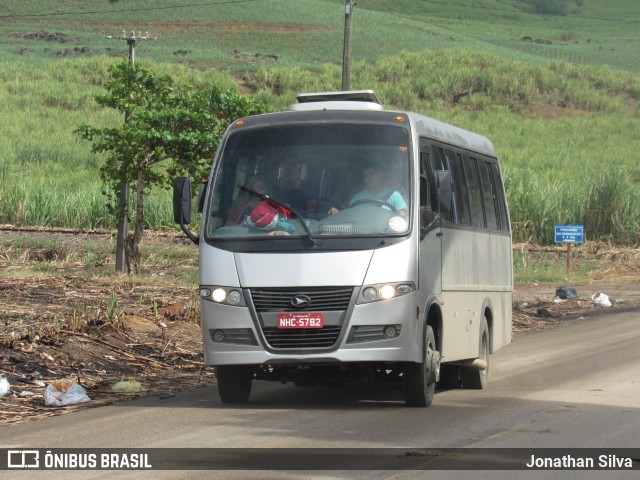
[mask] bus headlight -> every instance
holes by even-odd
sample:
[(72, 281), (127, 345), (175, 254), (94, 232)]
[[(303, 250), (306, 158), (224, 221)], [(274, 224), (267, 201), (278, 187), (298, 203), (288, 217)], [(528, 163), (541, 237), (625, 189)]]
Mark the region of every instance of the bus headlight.
[(395, 283), (390, 283), (370, 285), (363, 286), (360, 297), (357, 302), (358, 304), (371, 303), (371, 302), (387, 300), (410, 293), (415, 291), (415, 285), (411, 282), (399, 282)]
[(235, 290), (231, 290), (228, 294), (227, 299), (228, 303), (232, 305), (237, 305), (241, 300), (241, 295), (239, 291)]
[(232, 306), (247, 306), (242, 291), (236, 287), (206, 286), (200, 286), (200, 297), (204, 300)]
[(211, 297), (213, 301), (218, 302), (216, 303), (221, 303), (225, 301), (227, 297), (227, 294), (225, 290), (221, 288), (216, 288), (212, 293)]
[(375, 301), (377, 297), (377, 291), (375, 288), (371, 287), (367, 287), (363, 289), (363, 291), (362, 295), (365, 301), (370, 302)]
[(386, 284), (381, 287), (379, 291), (382, 299), (389, 299), (395, 296), (395, 292), (396, 292), (395, 288), (391, 285), (390, 284)]

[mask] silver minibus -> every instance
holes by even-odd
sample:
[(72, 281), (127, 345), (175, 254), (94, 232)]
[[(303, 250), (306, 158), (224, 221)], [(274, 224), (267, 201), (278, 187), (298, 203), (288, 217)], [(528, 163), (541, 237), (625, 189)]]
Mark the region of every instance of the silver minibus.
[(247, 402), (254, 380), (268, 380), (305, 386), (359, 382), (398, 382), (407, 406), (430, 406), (438, 383), (445, 388), (485, 388), (490, 370), (490, 354), (512, 340), (512, 255), (509, 219), (499, 164), (493, 144), (485, 137), (416, 113), (384, 109), (373, 91), (302, 93), (288, 111), (245, 117), (234, 122), (221, 139), (208, 181), (201, 185), (197, 208), (202, 214), (199, 236), (191, 233), (191, 180), (179, 176), (174, 183), (174, 219), (199, 247), (201, 315), (205, 364), (215, 366), (220, 397), (225, 404)]

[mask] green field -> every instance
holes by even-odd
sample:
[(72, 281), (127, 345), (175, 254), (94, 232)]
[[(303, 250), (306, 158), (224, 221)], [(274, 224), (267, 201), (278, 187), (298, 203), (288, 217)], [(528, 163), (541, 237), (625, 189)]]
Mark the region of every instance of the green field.
[[(549, 243), (554, 223), (585, 223), (587, 237), (626, 244), (640, 243), (640, 113), (640, 4), (633, 0), (565, 2), (566, 15), (534, 14), (524, 2), (485, 0), (473, 2), (437, 2), (406, 0), (371, 0), (358, 2), (353, 19), (353, 62), (351, 88), (374, 88), (387, 107), (410, 109), (490, 136), (502, 159), (516, 240)], [(133, 29), (154, 38), (137, 42), (135, 62), (155, 71), (167, 72), (180, 81), (202, 86), (212, 81), (253, 94), (282, 109), (301, 91), (340, 89), (345, 2), (313, 0), (197, 1), (200, 7), (184, 7), (174, 0), (73, 0), (50, 2), (0, 0), (0, 223), (81, 228), (113, 227), (114, 222), (101, 191), (98, 169), (103, 160), (72, 132), (83, 122), (98, 126), (118, 125), (124, 120), (113, 112), (99, 109), (93, 98), (103, 91), (108, 67), (127, 58), (127, 42), (113, 37)], [(171, 227), (170, 199), (167, 191), (153, 191), (146, 206), (148, 228)]]
[[(158, 39), (139, 43), (139, 54), (149, 59), (242, 71), (276, 63), (273, 59), (255, 55), (276, 54), (280, 64), (317, 68), (318, 64), (326, 62), (339, 64), (342, 58), (344, 17), (344, 2), (335, 0), (233, 0), (219, 1), (195, 0), (184, 6), (175, 0), (73, 0), (44, 2), (37, 0), (1, 0), (0, 5), (0, 59), (15, 60), (18, 56), (53, 60), (66, 51), (71, 56), (98, 55), (118, 56), (126, 52), (126, 41), (112, 38), (132, 30)], [(534, 15), (523, 1), (491, 0), (462, 1), (394, 0), (366, 0), (358, 3), (353, 15), (353, 52), (355, 58), (368, 61), (401, 51), (437, 50), (455, 48), (492, 53), (505, 58), (540, 64), (554, 60), (597, 66), (606, 65), (640, 74), (640, 7), (635, 0), (567, 2), (567, 16)], [(24, 34), (39, 32), (61, 33), (71, 38), (68, 43), (24, 38)]]

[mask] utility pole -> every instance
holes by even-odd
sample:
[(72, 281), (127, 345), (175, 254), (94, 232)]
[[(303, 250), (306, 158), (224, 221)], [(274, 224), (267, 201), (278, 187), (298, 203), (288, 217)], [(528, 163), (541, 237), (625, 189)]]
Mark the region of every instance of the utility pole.
[(347, 92), (350, 88), (351, 58), (351, 38), (352, 12), (355, 5), (353, 0), (346, 0), (345, 9), (345, 18), (344, 41), (342, 75), (342, 90)]
[[(130, 194), (130, 185), (128, 179), (123, 181), (120, 191), (118, 212), (120, 217), (118, 221), (117, 233), (115, 267), (116, 273), (128, 273), (126, 258), (126, 250), (125, 246), (128, 235), (128, 222)], [(137, 40), (146, 40), (150, 38), (148, 32), (143, 36), (138, 32), (137, 38), (134, 30), (128, 36), (124, 30), (117, 38), (126, 40), (129, 47), (129, 52), (128, 56), (131, 67), (135, 69), (135, 46)], [(125, 112), (125, 123), (129, 122), (130, 112)]]
[[(116, 273), (128, 273), (126, 258), (126, 251), (125, 247), (128, 234), (128, 222), (130, 194), (130, 187), (128, 179), (124, 179), (121, 185), (119, 198), (118, 213), (117, 238), (116, 242), (115, 267)], [(117, 38), (125, 39), (129, 47), (129, 61), (132, 68), (135, 68), (135, 49), (136, 37), (133, 31), (129, 37), (123, 30), (123, 35)], [(125, 112), (125, 123), (129, 122), (129, 112)]]

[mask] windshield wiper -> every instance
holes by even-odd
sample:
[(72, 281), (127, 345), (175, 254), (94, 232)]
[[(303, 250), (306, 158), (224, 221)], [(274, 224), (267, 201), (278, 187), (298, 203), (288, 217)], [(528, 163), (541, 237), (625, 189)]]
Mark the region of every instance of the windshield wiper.
[(286, 209), (298, 218), (306, 234), (305, 238), (309, 241), (309, 246), (321, 246), (308, 227), (303, 217), (299, 211), (293, 207), (267, 194), (263, 194), (243, 185), (236, 185), (241, 189), (256, 197)]

